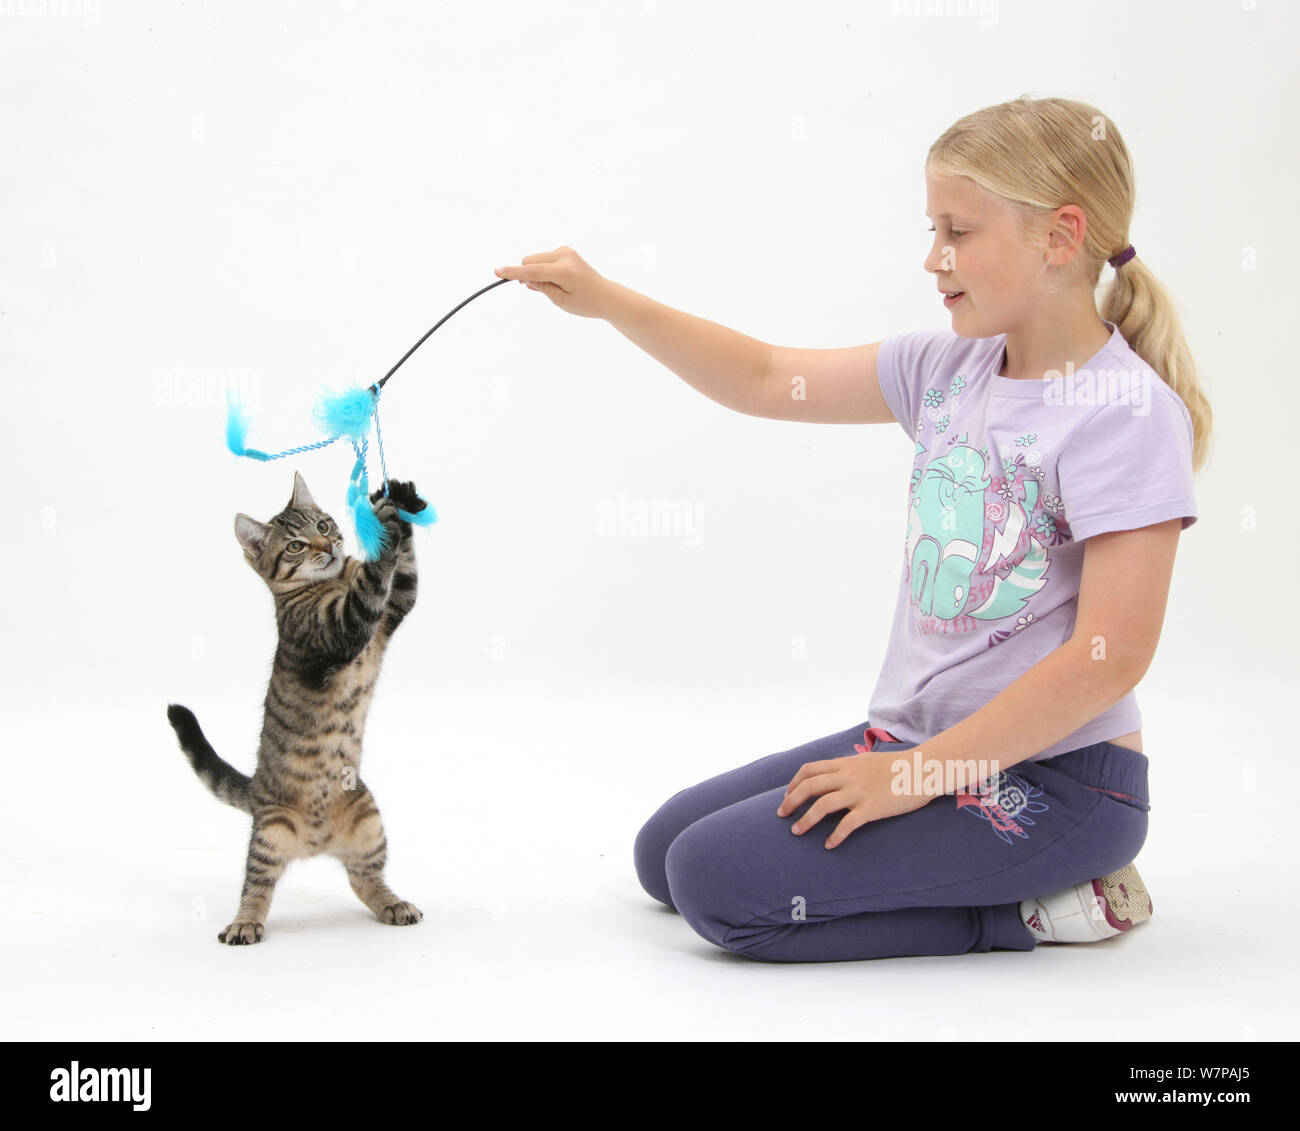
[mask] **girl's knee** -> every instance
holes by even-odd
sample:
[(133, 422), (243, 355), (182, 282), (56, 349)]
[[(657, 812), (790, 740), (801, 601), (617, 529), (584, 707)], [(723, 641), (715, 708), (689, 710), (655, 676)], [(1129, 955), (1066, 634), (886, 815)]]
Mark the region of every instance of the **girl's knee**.
[(729, 950), (738, 949), (729, 942), (734, 926), (730, 920), (735, 917), (733, 884), (729, 878), (733, 874), (707, 817), (682, 831), (670, 844), (664, 858), (664, 871), (672, 904), (694, 931), (709, 942)]
[(654, 899), (669, 906), (674, 906), (666, 873), (666, 855), (677, 831), (664, 818), (664, 811), (662, 807), (639, 831), (634, 841), (633, 854), (635, 871), (642, 888)]
[(638, 879), (645, 891), (655, 899), (670, 906), (675, 906), (666, 872), (666, 860), (670, 847), (680, 835), (706, 813), (693, 789), (689, 788), (679, 791), (662, 804), (643, 825), (636, 836), (633, 849), (634, 863)]

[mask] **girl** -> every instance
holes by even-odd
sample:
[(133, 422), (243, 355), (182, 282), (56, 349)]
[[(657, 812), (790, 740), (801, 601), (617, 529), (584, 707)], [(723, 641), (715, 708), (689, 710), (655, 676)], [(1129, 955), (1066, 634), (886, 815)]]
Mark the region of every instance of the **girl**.
[[(603, 319), (706, 396), (746, 415), (809, 422), (899, 424), (915, 447), (905, 548), (891, 637), (865, 722), (712, 778), (670, 797), (637, 834), (634, 862), (643, 887), (716, 945), (764, 961), (829, 961), (1011, 949), (1109, 939), (1151, 916), (1152, 904), (1132, 862), (1146, 839), (1149, 803), (1135, 687), (1151, 662), (1162, 625), (1178, 535), (1197, 518), (1192, 477), (1205, 461), (1212, 418), (1170, 300), (1128, 241), (1135, 185), (1129, 153), (1115, 126), (1086, 103), (1026, 97), (969, 114), (935, 141), (926, 160), (927, 213), (936, 235), (924, 268), (933, 274), (953, 327), (900, 334), (842, 350), (780, 348), (665, 306), (602, 277), (567, 246), (495, 272), (525, 283), (571, 314)], [(1094, 294), (1104, 260), (1116, 271), (1098, 314)]]

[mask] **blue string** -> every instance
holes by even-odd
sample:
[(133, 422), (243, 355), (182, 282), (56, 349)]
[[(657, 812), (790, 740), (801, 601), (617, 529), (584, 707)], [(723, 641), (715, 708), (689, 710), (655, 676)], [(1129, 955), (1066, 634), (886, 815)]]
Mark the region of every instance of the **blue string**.
[(352, 478), (352, 484), (359, 491), (364, 489), (368, 491), (368, 471), (366, 463), (366, 459), (368, 448), (368, 439), (364, 438), (359, 442), (353, 439), (352, 443), (357, 459), (353, 469)]
[(389, 486), (378, 415), (378, 401), (383, 388), (379, 381), (371, 386), (375, 394), (375, 402), (373, 417), (376, 434), (377, 445), (381, 462), (381, 471), (383, 478), (383, 491), (384, 497), (389, 497)]
[(327, 446), (341, 437), (335, 436), (319, 442), (290, 449), (277, 453), (258, 453), (264, 460), (273, 460), (314, 450)]

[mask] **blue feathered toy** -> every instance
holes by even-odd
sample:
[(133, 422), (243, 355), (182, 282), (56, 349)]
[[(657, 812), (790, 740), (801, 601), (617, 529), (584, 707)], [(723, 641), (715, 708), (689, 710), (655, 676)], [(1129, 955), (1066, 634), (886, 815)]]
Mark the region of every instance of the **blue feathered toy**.
[[(339, 393), (323, 392), (313, 411), (314, 418), (327, 438), (315, 443), (271, 454), (247, 446), (248, 422), (239, 403), (231, 397), (229, 401), (226, 429), (226, 446), (236, 455), (262, 461), (269, 461), (322, 448), (344, 438), (351, 442), (357, 457), (351, 473), (347, 499), (359, 543), (367, 560), (375, 561), (382, 552), (386, 534), (370, 500), (367, 466), (370, 430), (373, 423), (383, 478), (383, 496), (388, 497), (389, 485), (378, 418), (378, 403), (383, 386), (393, 374), (439, 326), (470, 301), (489, 290), (510, 280), (502, 279), (481, 289), (454, 308), (420, 338), (382, 378), (367, 387), (355, 387)], [(438, 520), (434, 508), (425, 501), (425, 506), (414, 513), (398, 508), (399, 518), (415, 525), (427, 526)]]
[[(375, 561), (382, 553), (386, 534), (371, 502), (366, 458), (369, 445), (369, 433), (373, 422), (383, 471), (384, 495), (388, 496), (388, 481), (377, 414), (380, 384), (376, 383), (368, 388), (352, 388), (340, 393), (323, 393), (312, 414), (328, 438), (319, 442), (272, 454), (246, 446), (248, 424), (240, 405), (233, 399), (229, 401), (226, 431), (227, 446), (234, 454), (262, 461), (268, 461), (321, 448), (344, 438), (350, 440), (357, 457), (352, 470), (347, 495), (347, 506), (352, 515), (357, 538), (366, 560)], [(434, 508), (426, 502), (425, 507), (413, 513), (398, 508), (399, 517), (412, 524), (427, 526), (438, 520)]]

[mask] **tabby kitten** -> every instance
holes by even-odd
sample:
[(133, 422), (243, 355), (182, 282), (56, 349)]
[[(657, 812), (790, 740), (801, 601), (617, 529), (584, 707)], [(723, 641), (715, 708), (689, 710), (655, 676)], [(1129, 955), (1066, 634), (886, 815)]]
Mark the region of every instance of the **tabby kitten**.
[(234, 529), (248, 562), (270, 587), (275, 603), (279, 639), (267, 693), (256, 769), (250, 779), (222, 760), (205, 738), (193, 713), (180, 705), (169, 705), (168, 718), (198, 778), (221, 800), (253, 816), (241, 901), (233, 921), (216, 937), (228, 946), (261, 942), (273, 890), (290, 860), (326, 853), (342, 860), (354, 892), (384, 924), (408, 925), (423, 918), (420, 909), (396, 896), (383, 881), (387, 844), (377, 804), (359, 775), (364, 726), (386, 645), (416, 600), (417, 579), (412, 526), (398, 517), (398, 507), (412, 514), (426, 506), (410, 483), (389, 481), (389, 497), (375, 491), (372, 500), (387, 537), (380, 559), (371, 563), (344, 556), (339, 528), (314, 502), (301, 475), (296, 473), (292, 497), (285, 509), (265, 524), (237, 514)]

